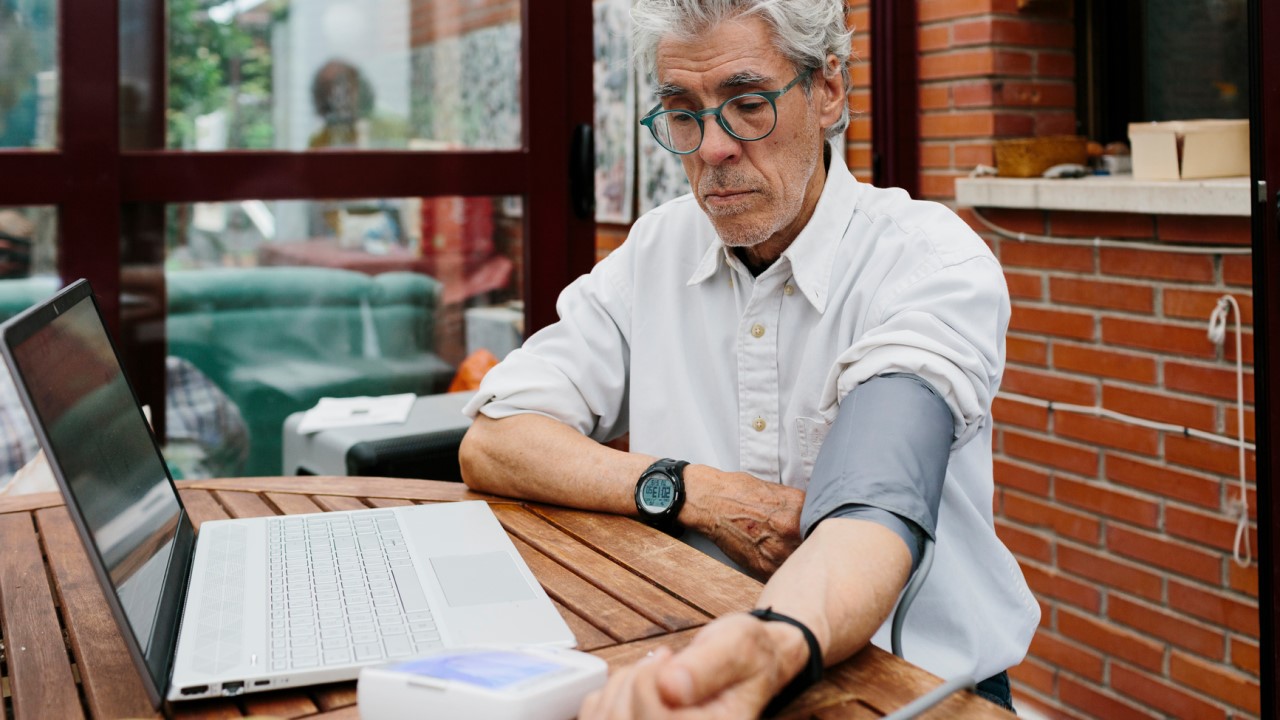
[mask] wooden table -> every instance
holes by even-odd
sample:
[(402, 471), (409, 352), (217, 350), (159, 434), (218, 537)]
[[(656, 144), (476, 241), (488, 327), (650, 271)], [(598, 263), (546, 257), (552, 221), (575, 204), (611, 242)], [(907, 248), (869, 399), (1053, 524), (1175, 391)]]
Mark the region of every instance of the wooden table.
[[(457, 483), (375, 478), (302, 477), (229, 479), (179, 482), (183, 500), (194, 522), (231, 517), (250, 517), (476, 499), (487, 501), (579, 640), (580, 646), (617, 666), (632, 662), (659, 645), (683, 646), (701, 625), (722, 614), (752, 608), (761, 584), (654, 530), (626, 518), (568, 510), (476, 494)], [(1, 719), (10, 711), (15, 719), (155, 717), (59, 494), (41, 494), (0, 499), (0, 636), (3, 640)], [(939, 679), (872, 646), (839, 666), (792, 705), (787, 717), (878, 718), (939, 684)], [(178, 704), (166, 709), (181, 718), (227, 718), (247, 715), (336, 719), (358, 719), (354, 681), (313, 687)], [(971, 694), (955, 694), (932, 712), (931, 717), (1007, 718), (1012, 716)]]

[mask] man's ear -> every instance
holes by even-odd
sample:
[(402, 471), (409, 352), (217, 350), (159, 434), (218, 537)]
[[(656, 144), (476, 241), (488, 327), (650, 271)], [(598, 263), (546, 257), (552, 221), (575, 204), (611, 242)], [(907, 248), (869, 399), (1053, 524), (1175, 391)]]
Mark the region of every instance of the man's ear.
[(825, 128), (834, 125), (840, 118), (848, 101), (847, 96), (848, 90), (845, 83), (839, 60), (834, 54), (829, 54), (821, 73), (814, 86), (819, 90), (817, 94), (820, 103), (818, 108), (821, 126)]

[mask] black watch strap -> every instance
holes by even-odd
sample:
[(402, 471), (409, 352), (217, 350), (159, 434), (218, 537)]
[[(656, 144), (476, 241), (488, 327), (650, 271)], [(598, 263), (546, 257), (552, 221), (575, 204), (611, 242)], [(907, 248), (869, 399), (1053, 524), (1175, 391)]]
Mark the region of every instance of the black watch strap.
[[(676, 537), (681, 537), (684, 529), (677, 519), (685, 501), (685, 492), (683, 474), (684, 468), (691, 463), (684, 461), (679, 461), (669, 458), (663, 458), (651, 464), (641, 475), (636, 485), (635, 496), (637, 510), (642, 521), (649, 525)], [(675, 487), (673, 504), (663, 514), (657, 515), (648, 512), (641, 502), (640, 494), (646, 479), (655, 473), (662, 473), (672, 480)]]
[(824, 666), (821, 648), (816, 638), (810, 629), (798, 620), (773, 611), (771, 607), (752, 609), (750, 614), (764, 621), (779, 621), (792, 625), (801, 631), (809, 649), (808, 665), (785, 686), (769, 703), (764, 710), (763, 716), (768, 717), (775, 716), (793, 700), (807, 689), (822, 679)]

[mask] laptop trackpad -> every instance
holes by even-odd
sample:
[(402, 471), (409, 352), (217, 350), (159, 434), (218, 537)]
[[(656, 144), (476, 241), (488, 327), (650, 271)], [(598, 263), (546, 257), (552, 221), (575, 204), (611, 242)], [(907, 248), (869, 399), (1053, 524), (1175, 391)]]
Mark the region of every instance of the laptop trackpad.
[(511, 602), (533, 599), (533, 592), (508, 553), (501, 551), (485, 553), (432, 557), (430, 562), (445, 594), (447, 603), (452, 607)]

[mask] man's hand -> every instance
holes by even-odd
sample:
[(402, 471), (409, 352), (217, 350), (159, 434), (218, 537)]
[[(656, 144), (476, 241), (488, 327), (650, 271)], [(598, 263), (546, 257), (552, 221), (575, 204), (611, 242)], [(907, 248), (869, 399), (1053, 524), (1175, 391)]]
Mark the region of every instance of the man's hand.
[(640, 662), (612, 673), (606, 686), (585, 698), (579, 717), (583, 720), (599, 718), (670, 718), (681, 720), (757, 717), (776, 692), (800, 671), (807, 658), (808, 649), (799, 630), (783, 623), (766, 623), (745, 614), (735, 614), (712, 622), (699, 631), (689, 646), (675, 654), (664, 646)]
[(762, 579), (767, 579), (791, 554), (801, 542), (800, 517), (805, 495), (803, 491), (775, 483), (765, 482), (747, 473), (719, 471), (706, 466), (689, 466), (685, 471), (687, 501), (679, 519), (686, 525), (705, 534), (733, 560)]

